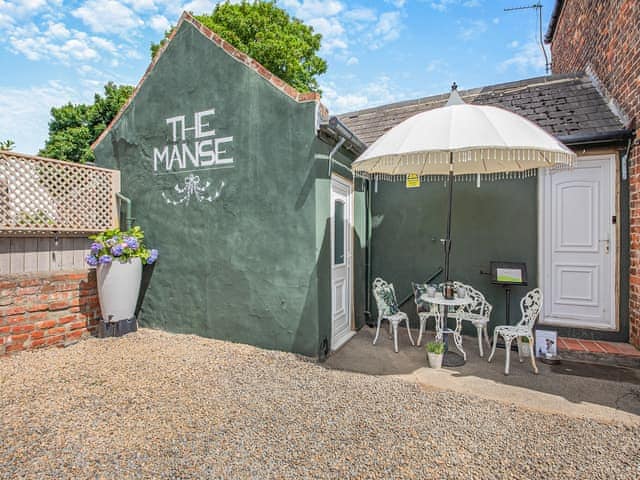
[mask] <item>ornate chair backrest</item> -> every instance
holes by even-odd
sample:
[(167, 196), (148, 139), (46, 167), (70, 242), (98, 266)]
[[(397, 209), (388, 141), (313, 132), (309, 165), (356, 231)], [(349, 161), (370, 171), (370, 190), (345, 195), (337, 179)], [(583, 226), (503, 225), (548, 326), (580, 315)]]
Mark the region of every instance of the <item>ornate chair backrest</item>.
[(467, 294), (472, 300), (472, 302), (464, 306), (464, 310), (470, 313), (474, 313), (486, 316), (490, 314), (492, 307), (486, 300), (482, 293), (471, 286), (454, 280), (454, 285), (455, 289), (462, 288), (466, 290)]
[(543, 303), (543, 296), (542, 292), (539, 288), (535, 288), (527, 293), (520, 301), (520, 305), (522, 316), (521, 320), (518, 322), (518, 326), (525, 326), (532, 329), (539, 316)]
[(378, 277), (373, 281), (373, 293), (378, 309), (379, 315), (392, 315), (398, 312), (399, 308), (397, 302), (393, 285)]

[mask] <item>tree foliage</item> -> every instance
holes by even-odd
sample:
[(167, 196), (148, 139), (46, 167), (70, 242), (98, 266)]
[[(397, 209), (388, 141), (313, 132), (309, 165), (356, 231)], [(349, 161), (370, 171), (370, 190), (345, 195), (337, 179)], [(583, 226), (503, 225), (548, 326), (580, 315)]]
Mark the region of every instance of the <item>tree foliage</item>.
[(9, 151), (13, 149), (15, 145), (14, 141), (10, 139), (7, 139), (3, 141), (0, 141), (0, 150), (2, 150)]
[(49, 134), (44, 147), (38, 154), (48, 157), (82, 163), (95, 160), (90, 146), (106, 128), (133, 92), (133, 86), (119, 86), (111, 82), (104, 86), (104, 97), (99, 94), (95, 94), (94, 103), (90, 105), (69, 103), (61, 107), (55, 107), (51, 109), (51, 120), (49, 124)]
[[(211, 14), (195, 16), (197, 20), (218, 34), (225, 40), (260, 63), (267, 69), (301, 92), (320, 91), (316, 77), (327, 71), (326, 61), (317, 55), (321, 42), (321, 35), (314, 33), (313, 28), (292, 17), (272, 0), (258, 0), (251, 2), (245, 0), (238, 4), (232, 4), (228, 2), (217, 4)], [(172, 33), (170, 29), (160, 43), (151, 45), (152, 58)]]

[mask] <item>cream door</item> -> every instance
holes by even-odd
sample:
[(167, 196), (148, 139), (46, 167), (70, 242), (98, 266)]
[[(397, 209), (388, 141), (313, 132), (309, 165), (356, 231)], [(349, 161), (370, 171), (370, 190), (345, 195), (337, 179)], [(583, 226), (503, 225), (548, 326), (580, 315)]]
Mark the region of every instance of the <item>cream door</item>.
[(615, 214), (615, 156), (578, 158), (577, 167), (570, 169), (548, 170), (541, 175), (541, 234), (540, 243), (541, 273), (540, 277), (544, 294), (543, 315), (540, 323), (555, 326), (615, 330), (617, 325), (615, 303), (615, 265), (616, 227), (613, 220)]
[(352, 262), (352, 187), (350, 183), (339, 177), (333, 176), (331, 183), (332, 187), (331, 196), (331, 248), (332, 274), (331, 278), (332, 304), (332, 332), (331, 349), (335, 350), (344, 344), (353, 334), (351, 327), (352, 303), (352, 286), (351, 281), (353, 268)]

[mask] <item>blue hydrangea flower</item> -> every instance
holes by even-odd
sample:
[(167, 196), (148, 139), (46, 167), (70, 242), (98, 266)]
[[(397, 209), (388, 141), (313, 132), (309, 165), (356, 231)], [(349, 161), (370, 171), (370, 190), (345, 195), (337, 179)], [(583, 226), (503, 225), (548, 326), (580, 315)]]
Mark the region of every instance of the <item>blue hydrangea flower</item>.
[(96, 266), (98, 263), (98, 259), (95, 255), (91, 254), (89, 254), (85, 257), (86, 263), (90, 266)]
[(98, 260), (100, 264), (108, 264), (112, 262), (112, 257), (109, 255), (102, 255)]
[(127, 237), (126, 239), (125, 237), (125, 242), (126, 246), (132, 249), (137, 249), (139, 245), (137, 239), (134, 237)]
[(118, 257), (122, 255), (124, 249), (123, 249), (122, 245), (118, 244), (119, 245), (115, 245), (111, 248), (111, 252), (113, 256)]
[(158, 256), (158, 250), (156, 249), (152, 249), (150, 252), (150, 254), (147, 260), (147, 264), (152, 264), (157, 260)]
[(93, 242), (91, 245), (91, 253), (95, 256), (103, 247), (102, 243), (98, 242)]
[(118, 241), (119, 241), (117, 237), (115, 237), (106, 240), (106, 245), (109, 247), (111, 247), (118, 243)]

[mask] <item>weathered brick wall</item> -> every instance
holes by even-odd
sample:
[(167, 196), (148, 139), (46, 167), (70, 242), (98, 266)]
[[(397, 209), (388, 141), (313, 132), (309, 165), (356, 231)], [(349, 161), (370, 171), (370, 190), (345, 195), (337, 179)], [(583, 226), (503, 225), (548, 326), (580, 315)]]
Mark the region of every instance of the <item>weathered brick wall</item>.
[(64, 346), (91, 335), (96, 331), (100, 313), (97, 292), (95, 271), (79, 271), (12, 275), (0, 275), (0, 355), (49, 346)]
[[(586, 70), (594, 73), (606, 91), (630, 123), (631, 128), (638, 129), (640, 121), (640, 0), (609, 0), (605, 1), (583, 0), (565, 0), (551, 45), (554, 73), (566, 73)], [(629, 161), (630, 215), (631, 244), (630, 273), (630, 342), (640, 347), (640, 134), (637, 130)]]

